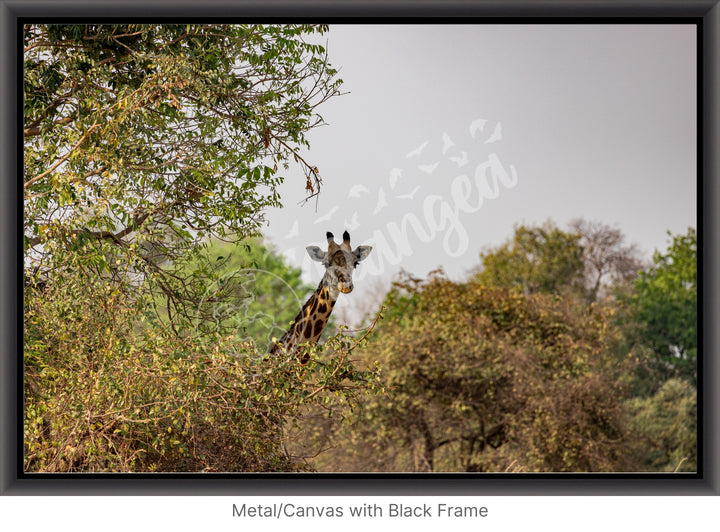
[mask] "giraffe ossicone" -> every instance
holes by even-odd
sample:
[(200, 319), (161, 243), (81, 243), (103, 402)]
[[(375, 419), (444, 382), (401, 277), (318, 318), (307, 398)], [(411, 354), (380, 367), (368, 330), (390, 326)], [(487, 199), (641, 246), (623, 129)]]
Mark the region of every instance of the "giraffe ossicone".
[(295, 353), (302, 364), (306, 364), (310, 357), (302, 348), (303, 344), (314, 344), (318, 341), (341, 292), (345, 294), (352, 292), (353, 288), (352, 274), (358, 264), (366, 258), (372, 250), (372, 246), (362, 245), (352, 250), (350, 243), (350, 234), (344, 230), (342, 243), (337, 245), (331, 232), (326, 233), (328, 246), (326, 251), (317, 246), (309, 246), (305, 249), (313, 260), (320, 262), (325, 266), (325, 273), (316, 290), (305, 303), (288, 330), (281, 339), (273, 343), (270, 349), (271, 354), (282, 353)]

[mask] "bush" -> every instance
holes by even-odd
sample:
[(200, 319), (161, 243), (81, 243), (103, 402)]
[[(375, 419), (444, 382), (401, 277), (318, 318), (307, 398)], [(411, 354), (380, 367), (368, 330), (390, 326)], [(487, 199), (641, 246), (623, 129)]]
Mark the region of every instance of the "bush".
[(629, 402), (630, 427), (637, 437), (637, 442), (634, 449), (636, 460), (645, 470), (670, 472), (679, 471), (697, 471), (697, 391), (688, 380), (674, 378), (665, 382), (655, 395), (645, 398), (636, 398)]
[(384, 302), (389, 309), (374, 338), (361, 354), (367, 364), (377, 360), (382, 368), (382, 379), (388, 395), (373, 397), (354, 413), (354, 425), (341, 427), (338, 434), (317, 426), (317, 448), (333, 448), (314, 462), (320, 470), (331, 469), (336, 462), (358, 471), (615, 471), (627, 469), (627, 443), (623, 437), (621, 391), (609, 357), (614, 336), (608, 322), (610, 309), (545, 294), (525, 295), (511, 289), (490, 288), (474, 282), (455, 283), (437, 274), (426, 281), (408, 280), (399, 282)]
[(149, 471), (300, 471), (310, 469), (302, 457), (292, 456), (285, 449), (285, 426), (302, 414), (306, 405), (321, 404), (329, 409), (342, 411), (355, 403), (357, 390), (372, 386), (376, 373), (357, 371), (348, 358), (348, 349), (353, 339), (335, 338), (327, 350), (311, 349), (311, 362), (303, 366), (292, 358), (272, 358), (230, 335), (198, 335), (186, 330), (179, 336), (155, 318), (155, 313), (143, 306), (147, 303), (98, 280), (67, 276), (52, 285), (25, 287), (25, 470), (30, 472)]

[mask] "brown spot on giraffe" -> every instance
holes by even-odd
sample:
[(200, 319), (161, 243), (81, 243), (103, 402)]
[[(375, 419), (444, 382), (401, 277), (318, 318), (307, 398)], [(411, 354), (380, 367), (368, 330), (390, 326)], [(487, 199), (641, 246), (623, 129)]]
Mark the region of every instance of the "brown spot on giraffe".
[[(312, 337), (313, 331), (313, 325), (311, 321), (308, 321), (308, 322), (305, 327), (303, 333), (304, 338), (309, 339)], [(317, 325), (321, 322), (317, 321), (315, 326), (317, 327)]]
[(324, 322), (319, 319), (315, 322), (313, 334), (315, 338), (315, 341), (317, 341), (322, 333), (326, 321)]

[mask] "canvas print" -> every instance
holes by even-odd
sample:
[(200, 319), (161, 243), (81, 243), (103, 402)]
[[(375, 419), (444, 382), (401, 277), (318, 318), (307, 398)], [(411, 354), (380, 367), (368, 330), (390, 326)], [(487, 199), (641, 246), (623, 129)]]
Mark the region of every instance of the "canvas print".
[(22, 34), (24, 228), (23, 359), (23, 465), (25, 473), (501, 473), (693, 473), (698, 471), (697, 183), (698, 175), (697, 27), (689, 24), (364, 24), (25, 24)]

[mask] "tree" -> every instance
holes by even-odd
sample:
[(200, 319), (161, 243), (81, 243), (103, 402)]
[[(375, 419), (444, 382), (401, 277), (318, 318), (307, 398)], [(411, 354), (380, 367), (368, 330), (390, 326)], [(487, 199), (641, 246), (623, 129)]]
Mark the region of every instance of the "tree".
[(635, 245), (625, 245), (625, 237), (620, 230), (599, 222), (579, 218), (569, 223), (569, 231), (563, 231), (549, 221), (541, 226), (517, 226), (511, 240), (502, 245), (481, 254), (481, 267), (477, 278), (488, 285), (517, 289), (527, 294), (538, 292), (582, 296), (589, 302), (595, 302), (609, 290), (616, 291), (632, 282), (643, 265)]
[(45, 282), (56, 273), (76, 267), (94, 275), (105, 275), (124, 290), (143, 286), (161, 290), (175, 314), (192, 313), (199, 297), (191, 280), (181, 276), (182, 263), (210, 237), (244, 238), (260, 228), (263, 208), (280, 205), (276, 189), (282, 178), (277, 169), (295, 160), (306, 170), (308, 193), (316, 193), (320, 183), (318, 171), (298, 154), (299, 147), (307, 146), (306, 133), (323, 122), (316, 107), (338, 93), (340, 82), (322, 47), (307, 40), (327, 27), (307, 25), (26, 25), (24, 29), (24, 217), (26, 277)]
[(580, 235), (580, 244), (583, 250), (583, 256), (585, 283), (589, 301), (597, 301), (604, 288), (624, 286), (633, 281), (642, 267), (642, 261), (635, 245), (625, 245), (625, 235), (618, 229), (597, 221), (588, 221), (580, 218), (570, 222), (570, 230)]
[(245, 341), (251, 341), (260, 349), (266, 348), (274, 337), (280, 338), (301, 308), (308, 295), (314, 291), (315, 287), (302, 281), (301, 270), (288, 264), (282, 256), (258, 238), (244, 240), (238, 245), (214, 242), (207, 248), (211, 264), (215, 264), (218, 271), (216, 275), (225, 284), (234, 286), (232, 300), (221, 308), (216, 306), (214, 312), (214, 321), (229, 320), (225, 325), (233, 327), (237, 336)]
[(697, 239), (695, 229), (689, 228), (685, 235), (670, 235), (672, 241), (665, 253), (656, 252), (653, 257), (653, 265), (646, 271), (641, 272), (635, 282), (633, 294), (628, 297), (626, 302), (629, 307), (629, 318), (638, 326), (634, 328), (632, 339), (640, 345), (649, 349), (653, 355), (655, 369), (660, 375), (660, 383), (672, 376), (688, 379), (694, 386), (697, 381)]
[(587, 305), (545, 294), (524, 295), (515, 290), (488, 287), (476, 281), (456, 284), (438, 273), (425, 281), (411, 278), (400, 280), (387, 297), (385, 318), (365, 349), (359, 353), (366, 364), (379, 363), (388, 395), (373, 397), (354, 410), (352, 431), (348, 425), (331, 435), (319, 429), (317, 448), (332, 448), (313, 462), (320, 470), (330, 470), (342, 463), (344, 471), (505, 471), (509, 469), (528, 471), (617, 471), (626, 469), (625, 452), (627, 443), (622, 430), (621, 390), (608, 361), (609, 346), (615, 341), (609, 322), (609, 308), (588, 309)]
[(481, 271), (476, 275), (479, 281), (488, 285), (513, 289), (525, 294), (570, 292), (577, 293), (583, 290), (583, 249), (580, 243), (580, 234), (564, 232), (548, 221), (543, 226), (533, 227), (523, 225), (516, 227), (513, 238), (498, 248), (481, 253)]

